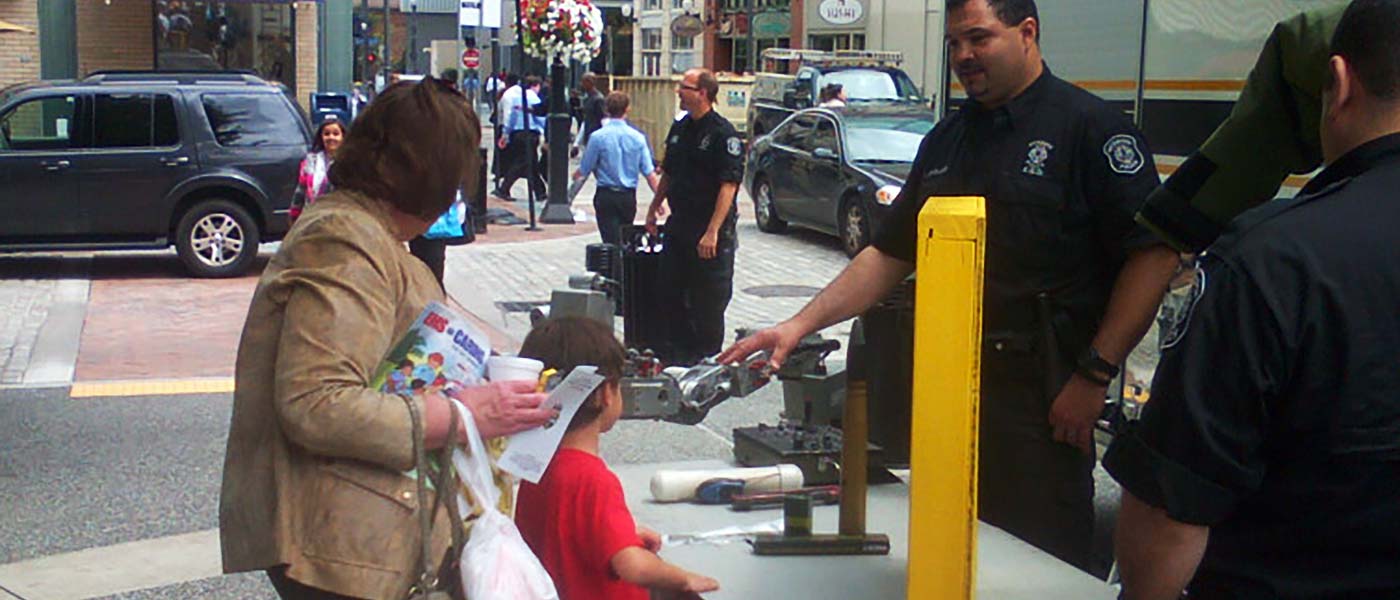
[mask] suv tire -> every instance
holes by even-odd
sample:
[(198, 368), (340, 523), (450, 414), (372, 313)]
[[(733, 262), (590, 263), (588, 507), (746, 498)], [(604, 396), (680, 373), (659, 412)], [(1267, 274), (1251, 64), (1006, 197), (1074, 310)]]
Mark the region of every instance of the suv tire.
[(251, 267), (259, 249), (260, 233), (257, 224), (244, 208), (228, 200), (212, 199), (201, 201), (188, 209), (180, 219), (176, 229), (176, 246), (178, 255), (192, 274), (199, 277), (216, 278), (233, 277), (244, 273)]

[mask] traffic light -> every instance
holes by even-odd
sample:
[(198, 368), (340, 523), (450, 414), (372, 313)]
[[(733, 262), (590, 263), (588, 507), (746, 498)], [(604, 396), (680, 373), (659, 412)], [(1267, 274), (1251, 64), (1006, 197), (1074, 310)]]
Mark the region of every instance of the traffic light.
[(376, 53), (372, 52), (368, 52), (366, 55), (366, 59), (367, 63), (373, 64), (377, 61), (377, 57)]

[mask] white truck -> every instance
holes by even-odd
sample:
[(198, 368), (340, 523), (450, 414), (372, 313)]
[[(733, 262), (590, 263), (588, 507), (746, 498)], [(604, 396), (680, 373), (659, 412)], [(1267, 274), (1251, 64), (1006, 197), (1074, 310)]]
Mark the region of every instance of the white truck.
[(765, 72), (755, 74), (747, 111), (747, 130), (750, 141), (769, 132), (793, 112), (818, 104), (819, 90), (831, 83), (842, 84), (848, 103), (865, 104), (926, 105), (926, 101), (909, 76), (899, 66), (903, 59), (899, 52), (883, 51), (825, 51), (776, 48), (765, 50), (762, 55)]

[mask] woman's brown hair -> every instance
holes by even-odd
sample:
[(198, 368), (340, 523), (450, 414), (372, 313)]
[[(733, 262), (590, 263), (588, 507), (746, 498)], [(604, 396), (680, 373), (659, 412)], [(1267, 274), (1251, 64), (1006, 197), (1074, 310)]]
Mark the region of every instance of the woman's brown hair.
[(434, 220), (451, 206), (459, 186), (467, 190), (474, 189), (479, 165), (480, 121), (464, 97), (439, 80), (427, 76), (420, 83), (401, 82), (388, 87), (355, 120), (337, 153), (328, 177), (336, 188), (357, 191), (390, 204), (400, 211), (428, 221)]

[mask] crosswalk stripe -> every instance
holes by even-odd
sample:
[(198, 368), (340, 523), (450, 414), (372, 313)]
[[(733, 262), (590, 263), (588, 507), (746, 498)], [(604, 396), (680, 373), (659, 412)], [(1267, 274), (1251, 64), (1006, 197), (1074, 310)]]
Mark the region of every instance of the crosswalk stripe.
[(214, 577), (221, 574), (221, 553), (217, 529), (112, 545), (0, 565), (0, 587), (25, 600), (79, 600), (165, 586)]
[(230, 393), (234, 391), (234, 379), (230, 377), (223, 378), (164, 379), (75, 382), (71, 387), (70, 398), (142, 396), (223, 393)]

